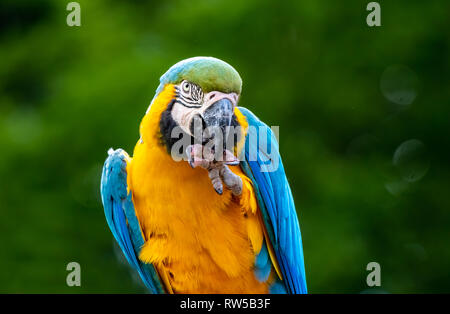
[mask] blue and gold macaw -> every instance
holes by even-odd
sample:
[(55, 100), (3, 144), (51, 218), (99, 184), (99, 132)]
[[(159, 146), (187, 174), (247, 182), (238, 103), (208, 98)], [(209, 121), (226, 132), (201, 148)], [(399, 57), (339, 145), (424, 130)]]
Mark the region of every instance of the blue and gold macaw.
[[(234, 68), (221, 60), (210, 57), (196, 57), (181, 61), (173, 66), (162, 76), (154, 97), (140, 125), (140, 138), (136, 144), (132, 159), (123, 149), (111, 150), (102, 170), (101, 193), (107, 223), (128, 261), (139, 274), (151, 293), (307, 293), (301, 234), (293, 198), (278, 151), (278, 145), (272, 130), (247, 109), (237, 106), (241, 92), (242, 80)], [(204, 133), (210, 127), (217, 127), (222, 130), (232, 126), (239, 130), (233, 148), (223, 151), (224, 158), (206, 158), (205, 142), (196, 136), (199, 127)], [(268, 169), (267, 154), (261, 148), (261, 143), (272, 148), (271, 155), (280, 160), (274, 169)], [(187, 136), (190, 146), (178, 148), (180, 136)]]

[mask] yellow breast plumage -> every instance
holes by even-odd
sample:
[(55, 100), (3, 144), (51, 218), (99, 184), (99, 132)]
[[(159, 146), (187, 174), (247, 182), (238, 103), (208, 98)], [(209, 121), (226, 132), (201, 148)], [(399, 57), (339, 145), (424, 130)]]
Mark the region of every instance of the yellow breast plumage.
[(268, 293), (268, 285), (257, 280), (253, 272), (255, 255), (261, 248), (264, 236), (258, 214), (256, 200), (251, 183), (237, 165), (229, 168), (243, 179), (244, 185), (242, 196), (238, 199), (226, 188), (221, 196), (215, 192), (207, 175), (207, 171), (201, 168), (192, 169), (187, 162), (175, 162), (160, 141), (159, 134), (159, 119), (163, 111), (174, 96), (174, 87), (169, 83), (154, 102), (141, 123), (141, 139), (136, 145), (132, 161), (128, 163), (128, 186), (132, 193), (136, 212), (146, 242), (140, 253), (141, 260), (155, 265), (169, 291), (184, 293)]

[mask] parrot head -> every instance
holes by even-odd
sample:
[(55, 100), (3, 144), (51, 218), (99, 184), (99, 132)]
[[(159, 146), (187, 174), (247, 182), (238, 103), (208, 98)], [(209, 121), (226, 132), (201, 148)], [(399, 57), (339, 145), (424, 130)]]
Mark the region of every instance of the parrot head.
[[(235, 114), (235, 110), (241, 93), (242, 83), (241, 77), (233, 67), (224, 61), (211, 57), (194, 57), (179, 62), (172, 66), (160, 79), (160, 85), (157, 90), (154, 101), (167, 85), (173, 86), (174, 90), (173, 96), (160, 116), (160, 132), (164, 143), (169, 151), (179, 138), (173, 136), (173, 128), (179, 128), (181, 132), (203, 145), (217, 135), (217, 129), (221, 132), (221, 141), (224, 145), (228, 141), (229, 127), (237, 127), (238, 123)], [(234, 133), (235, 144), (239, 136)], [(151, 113), (151, 104), (147, 113)]]

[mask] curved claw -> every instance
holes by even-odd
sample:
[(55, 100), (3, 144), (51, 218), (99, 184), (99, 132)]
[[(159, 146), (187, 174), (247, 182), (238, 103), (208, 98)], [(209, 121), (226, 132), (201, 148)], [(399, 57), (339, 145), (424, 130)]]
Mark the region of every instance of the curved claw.
[(215, 190), (219, 195), (222, 195), (223, 193), (223, 186), (222, 182), (220, 178), (220, 173), (219, 169), (215, 168), (208, 170), (208, 173), (210, 180), (211, 178), (211, 183), (212, 183)]
[(237, 165), (239, 164), (239, 160), (233, 153), (228, 150), (225, 150), (223, 155), (224, 164), (229, 165)]

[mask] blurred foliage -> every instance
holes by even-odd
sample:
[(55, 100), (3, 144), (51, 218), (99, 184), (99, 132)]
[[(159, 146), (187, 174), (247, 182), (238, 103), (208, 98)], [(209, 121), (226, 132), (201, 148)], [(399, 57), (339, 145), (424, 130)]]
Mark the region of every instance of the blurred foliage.
[[(254, 112), (269, 125), (279, 125), (281, 151), (299, 212), (302, 230), (309, 290), (313, 293), (353, 293), (379, 291), (391, 293), (449, 292), (450, 240), (450, 151), (448, 147), (450, 107), (450, 50), (450, 3), (445, 1), (380, 1), (382, 26), (373, 29), (366, 25), (366, 1), (231, 1), (81, 1), (81, 27), (67, 27), (67, 2), (59, 0), (32, 1), (5, 0), (0, 3), (0, 235), (1, 242), (0, 292), (82, 292), (144, 292), (142, 286), (123, 261), (105, 221), (99, 195), (100, 172), (108, 147), (123, 148), (131, 153), (138, 138), (138, 125), (157, 87), (159, 77), (175, 62), (191, 56), (210, 55), (226, 60), (239, 71), (244, 82), (241, 104)], [(382, 286), (376, 291), (366, 286), (366, 265), (372, 260), (381, 264)], [(66, 287), (66, 264), (72, 261), (81, 263), (82, 287)]]

